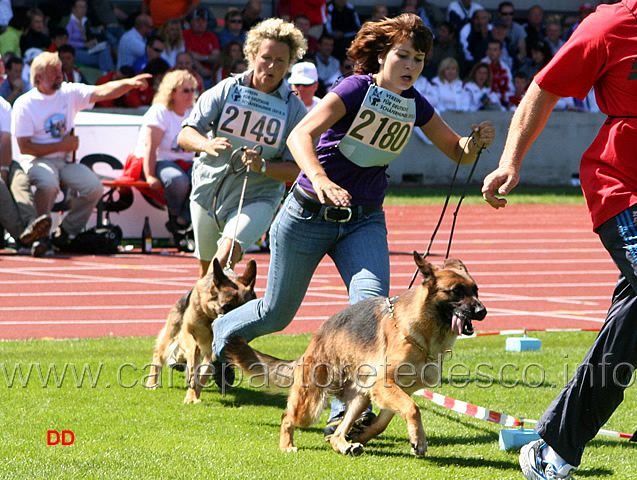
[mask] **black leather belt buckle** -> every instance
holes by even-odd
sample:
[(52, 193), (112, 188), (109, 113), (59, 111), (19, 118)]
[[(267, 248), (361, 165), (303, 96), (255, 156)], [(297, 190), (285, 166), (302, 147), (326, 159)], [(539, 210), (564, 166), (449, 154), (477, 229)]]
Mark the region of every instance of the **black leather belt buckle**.
[(348, 207), (326, 206), (324, 211), (323, 218), (327, 221), (339, 223), (344, 223), (349, 222), (352, 218), (352, 208)]

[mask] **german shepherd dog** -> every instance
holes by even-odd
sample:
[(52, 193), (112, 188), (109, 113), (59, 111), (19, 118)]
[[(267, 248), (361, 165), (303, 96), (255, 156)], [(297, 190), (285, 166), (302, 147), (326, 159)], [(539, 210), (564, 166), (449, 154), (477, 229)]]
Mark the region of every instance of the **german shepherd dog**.
[[(368, 441), (383, 432), (396, 412), (406, 421), (412, 453), (420, 457), (426, 453), (427, 443), (418, 405), (411, 399), (410, 394), (423, 387), (436, 385), (441, 379), (443, 357), (450, 351), (459, 334), (473, 334), (472, 320), (483, 320), (488, 312), (478, 298), (478, 288), (461, 260), (446, 260), (442, 269), (428, 262), (415, 251), (413, 257), (424, 280), (421, 284), (392, 299), (381, 297), (370, 298), (348, 307), (328, 319), (316, 332), (303, 356), (294, 361), (280, 360), (254, 350), (240, 337), (231, 337), (225, 353), (253, 379), (258, 377), (279, 387), (290, 387), (286, 410), (282, 417), (279, 446), (282, 451), (297, 451), (292, 441), (295, 426), (307, 427), (317, 422), (329, 396), (335, 396), (348, 405), (343, 420), (329, 440), (334, 450), (343, 454), (359, 455)], [(353, 424), (371, 403), (382, 409), (376, 419), (354, 438), (355, 444), (346, 438)]]
[(196, 282), (195, 286), (175, 303), (170, 312), (165, 325), (158, 336), (146, 387), (156, 389), (161, 373), (161, 367), (167, 359), (169, 347), (174, 344), (178, 346), (179, 355), (177, 359), (181, 364), (185, 361), (187, 367), (186, 372), (189, 387), (183, 403), (199, 403), (201, 390), (211, 375), (212, 347), (213, 334), (211, 325), (217, 317), (255, 298), (254, 288), (256, 276), (256, 261), (250, 260), (247, 264), (243, 275), (239, 276), (232, 272), (226, 274), (215, 258), (212, 271)]

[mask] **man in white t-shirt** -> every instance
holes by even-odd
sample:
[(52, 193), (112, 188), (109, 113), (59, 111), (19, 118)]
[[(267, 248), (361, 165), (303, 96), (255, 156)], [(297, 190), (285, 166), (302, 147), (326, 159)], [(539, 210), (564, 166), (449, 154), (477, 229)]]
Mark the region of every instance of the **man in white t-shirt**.
[(294, 64), (291, 70), (291, 74), (288, 80), (291, 89), (302, 101), (307, 108), (308, 112), (320, 102), (320, 98), (316, 97), (315, 94), (318, 88), (318, 74), (316, 66), (310, 62), (301, 62)]
[(146, 89), (151, 75), (145, 74), (110, 82), (98, 86), (63, 82), (61, 62), (57, 53), (43, 52), (34, 59), (31, 68), (31, 81), (34, 88), (18, 98), (13, 106), (12, 129), (22, 155), (32, 156), (22, 161), (30, 181), (35, 187), (34, 199), (38, 215), (49, 214), (60, 190), (61, 183), (79, 194), (53, 236), (53, 245), (62, 250), (74, 237), (83, 230), (103, 191), (101, 182), (91, 169), (81, 163), (74, 163), (72, 156), (79, 146), (79, 138), (73, 134), (75, 116), (81, 110), (93, 107), (95, 102), (117, 98), (135, 88)]

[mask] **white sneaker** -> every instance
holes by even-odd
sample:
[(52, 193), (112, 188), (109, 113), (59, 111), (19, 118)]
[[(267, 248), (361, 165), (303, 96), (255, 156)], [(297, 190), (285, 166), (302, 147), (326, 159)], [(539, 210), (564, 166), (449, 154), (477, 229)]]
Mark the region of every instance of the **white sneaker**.
[(575, 469), (569, 464), (558, 466), (546, 462), (542, 457), (542, 451), (549, 447), (544, 440), (540, 439), (525, 445), (521, 449), (519, 459), (520, 466), (525, 477), (529, 480), (575, 480), (571, 473)]
[(179, 371), (185, 371), (185, 359), (180, 349), (179, 341), (174, 341), (168, 348), (168, 354), (165, 361), (166, 366), (172, 369)]

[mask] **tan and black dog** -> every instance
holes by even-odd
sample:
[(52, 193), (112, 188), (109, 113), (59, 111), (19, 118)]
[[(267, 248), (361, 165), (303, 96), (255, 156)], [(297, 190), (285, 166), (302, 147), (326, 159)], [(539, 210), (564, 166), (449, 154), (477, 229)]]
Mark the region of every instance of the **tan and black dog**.
[(179, 299), (171, 309), (166, 323), (158, 336), (146, 387), (155, 388), (158, 384), (161, 368), (169, 354), (168, 350), (171, 345), (178, 346), (179, 356), (176, 361), (187, 363), (186, 375), (189, 387), (183, 403), (198, 403), (200, 394), (211, 374), (212, 344), (213, 337), (212, 324), (217, 317), (255, 298), (254, 288), (256, 276), (256, 262), (252, 260), (248, 261), (243, 275), (239, 276), (230, 271), (227, 275), (215, 258), (212, 271), (196, 282), (195, 287)]
[[(396, 412), (407, 422), (409, 441), (414, 455), (425, 455), (427, 444), (419, 408), (409, 395), (422, 387), (437, 385), (441, 377), (443, 358), (450, 350), (459, 334), (473, 334), (472, 320), (483, 320), (487, 310), (480, 301), (476, 284), (460, 260), (446, 260), (443, 269), (429, 263), (415, 251), (414, 258), (423, 279), (423, 283), (392, 299), (381, 297), (369, 298), (347, 308), (329, 318), (313, 336), (304, 355), (295, 361), (283, 361), (254, 350), (240, 337), (233, 337), (226, 349), (227, 355), (253, 379), (261, 376), (261, 382), (283, 387), (291, 385), (286, 410), (282, 418), (279, 447), (285, 451), (297, 451), (292, 441), (295, 426), (307, 427), (318, 421), (328, 397), (335, 396), (348, 404), (345, 416), (330, 440), (333, 449), (343, 454), (359, 455), (368, 441), (383, 432)], [(381, 409), (379, 416), (355, 438), (356, 443), (351, 443), (345, 438), (355, 421), (367, 408), (371, 401)]]

